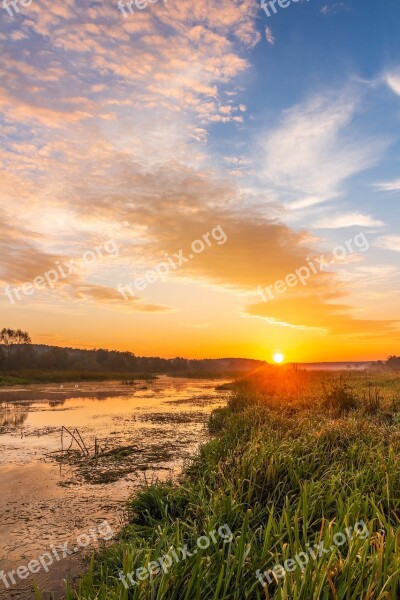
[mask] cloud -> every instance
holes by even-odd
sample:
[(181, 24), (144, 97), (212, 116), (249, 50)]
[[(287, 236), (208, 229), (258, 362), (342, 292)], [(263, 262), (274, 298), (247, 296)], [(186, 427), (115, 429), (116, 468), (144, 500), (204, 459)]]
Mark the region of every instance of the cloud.
[(390, 192), (395, 191), (400, 191), (400, 178), (399, 180), (395, 180), (387, 182), (383, 182), (375, 184), (375, 188), (380, 191), (386, 191)]
[(380, 237), (375, 240), (373, 244), (376, 247), (393, 251), (400, 252), (400, 236), (396, 235), (388, 235), (386, 236)]
[(247, 314), (254, 316), (260, 316), (270, 321), (283, 322), (288, 326), (306, 329), (314, 329), (317, 333), (336, 335), (346, 335), (347, 337), (362, 338), (384, 337), (391, 333), (397, 333), (399, 322), (394, 320), (359, 319), (354, 316), (357, 312), (354, 307), (348, 305), (333, 303), (333, 295), (323, 297), (311, 294), (304, 295), (292, 294), (287, 297), (284, 297), (269, 303), (257, 304), (248, 307)]
[(345, 12), (350, 11), (350, 7), (346, 6), (344, 2), (339, 2), (331, 5), (324, 5), (320, 10), (321, 13), (325, 15), (332, 13), (335, 14), (345, 11)]
[[(111, 271), (101, 273), (107, 285), (99, 285), (91, 280), (101, 274), (96, 268), (90, 276), (85, 272), (78, 278), (55, 290), (61, 299), (108, 306), (121, 310), (165, 312), (172, 309), (159, 302), (150, 302), (145, 292), (142, 299), (126, 303), (117, 301), (115, 289), (118, 283), (130, 282), (144, 270), (149, 269), (181, 249), (188, 256), (192, 242), (220, 224), (228, 239), (222, 246), (216, 243), (169, 275), (169, 279), (193, 285), (222, 287), (244, 298), (255, 294), (258, 286), (264, 286), (284, 277), (306, 263), (307, 257), (317, 254), (316, 242), (306, 231), (295, 231), (272, 216), (259, 215), (246, 209), (246, 194), (239, 186), (216, 175), (213, 171), (185, 164), (178, 159), (149, 161), (149, 152), (139, 159), (130, 152), (120, 150), (97, 135), (93, 139), (87, 138), (85, 145), (66, 142), (61, 148), (66, 158), (56, 174), (58, 188), (51, 177), (34, 187), (16, 189), (12, 180), (8, 181), (7, 194), (15, 194), (19, 204), (10, 203), (6, 228), (13, 226), (13, 238), (24, 241), (19, 261), (14, 254), (5, 254), (2, 267), (18, 281), (28, 281), (38, 274), (38, 264), (47, 270), (58, 256), (69, 257), (72, 247), (75, 254), (113, 236), (122, 250)], [(303, 295), (318, 298), (318, 312), (321, 318), (318, 322), (308, 314), (295, 317), (289, 302), (285, 312), (266, 311), (264, 305), (255, 305), (247, 310), (249, 315), (268, 318), (297, 327), (320, 328), (323, 314), (326, 328), (339, 326), (338, 308), (331, 305), (332, 297), (346, 297), (346, 291), (335, 273), (322, 273), (311, 281)], [(352, 307), (340, 308), (340, 324), (347, 323), (350, 332), (353, 326)], [(307, 311), (310, 304), (296, 296), (292, 304)], [(27, 219), (27, 226), (17, 232), (15, 223)], [(63, 215), (60, 230), (53, 214)], [(244, 158), (239, 157), (231, 162), (241, 165)], [(19, 272), (14, 269), (19, 263), (24, 269)], [(66, 246), (59, 252), (61, 240)], [(37, 198), (37, 204), (32, 206), (32, 198)]]
[[(215, 114), (213, 103), (220, 93), (221, 88), (246, 70), (249, 64), (242, 52), (259, 42), (260, 35), (256, 28), (257, 4), (252, 0), (234, 3), (229, 0), (201, 0), (194, 6), (182, 7), (181, 3), (155, 4), (130, 19), (123, 19), (114, 5), (93, 5), (85, 0), (78, 5), (68, 1), (61, 10), (49, 1), (45, 1), (29, 7), (29, 17), (21, 22), (21, 35), (11, 35), (9, 45), (2, 50), (3, 58), (1, 73), (4, 87), (0, 92), (0, 103), (7, 118), (20, 122), (30, 123), (34, 119), (46, 127), (58, 127), (83, 119), (115, 120), (120, 106), (129, 105), (137, 112), (143, 112), (143, 108), (184, 112), (207, 123)], [(24, 57), (43, 42), (46, 46), (46, 52), (38, 52), (29, 64)], [(104, 110), (109, 101), (115, 109), (111, 113)], [(93, 79), (94, 72), (97, 79), (91, 87), (86, 82)], [(94, 97), (100, 89), (102, 97)], [(56, 85), (57, 91), (47, 92)]]
[(364, 227), (381, 227), (386, 225), (382, 221), (375, 219), (368, 215), (364, 215), (359, 213), (349, 213), (345, 214), (341, 214), (334, 216), (334, 215), (316, 222), (312, 226), (316, 228), (331, 229), (359, 226)]
[(392, 71), (385, 74), (384, 79), (386, 83), (390, 88), (393, 92), (400, 96), (400, 70), (396, 71)]
[(271, 28), (270, 27), (266, 27), (265, 33), (267, 42), (271, 45), (274, 45), (275, 43), (275, 36), (274, 36)]
[(339, 197), (343, 192), (343, 185), (347, 179), (377, 163), (386, 145), (385, 141), (362, 139), (362, 135), (353, 135), (354, 141), (350, 141), (348, 134), (357, 106), (357, 102), (350, 93), (337, 96), (318, 96), (285, 112), (280, 123), (275, 129), (261, 144), (262, 149), (263, 175), (275, 194), (288, 208), (293, 210), (306, 208)]
[[(138, 269), (151, 268), (166, 256), (170, 256), (182, 249), (184, 256), (188, 257), (192, 242), (218, 225), (222, 227), (227, 237), (226, 243), (220, 245), (215, 242), (176, 271), (170, 272), (168, 279), (194, 285), (222, 287), (244, 298), (258, 295), (257, 287), (271, 284), (306, 264), (307, 257), (316, 255), (320, 250), (307, 232), (296, 231), (273, 218), (261, 217), (244, 210), (241, 190), (230, 182), (217, 178), (210, 172), (196, 170), (172, 161), (153, 169), (151, 176), (129, 161), (123, 166), (128, 157), (110, 157), (106, 160), (108, 167), (115, 171), (113, 160), (119, 163), (118, 185), (106, 172), (96, 195), (90, 191), (99, 181), (86, 178), (86, 189), (80, 188), (79, 198), (72, 188), (71, 198), (76, 198), (71, 207), (84, 218), (85, 213), (95, 210), (99, 221), (119, 223), (125, 220), (142, 228), (144, 235), (142, 242), (129, 243), (126, 239), (124, 257), (131, 266), (122, 278), (123, 271), (119, 271), (121, 281), (130, 281)], [(358, 319), (357, 311), (347, 302), (347, 285), (337, 273), (323, 272), (312, 278), (306, 288), (288, 291), (284, 299), (268, 304), (260, 303), (247, 306), (246, 314), (289, 327), (314, 330), (319, 332), (365, 336), (369, 330), (372, 336), (384, 335), (396, 329), (396, 322), (362, 319)], [(135, 187), (135, 200), (129, 200), (133, 183)]]
[(129, 294), (127, 300), (123, 299), (119, 293), (113, 288), (93, 284), (91, 285), (78, 285), (73, 291), (73, 298), (80, 300), (89, 301), (93, 300), (97, 303), (113, 306), (121, 307), (130, 310), (141, 312), (169, 312), (171, 309), (165, 306), (146, 303), (140, 298), (129, 297)]

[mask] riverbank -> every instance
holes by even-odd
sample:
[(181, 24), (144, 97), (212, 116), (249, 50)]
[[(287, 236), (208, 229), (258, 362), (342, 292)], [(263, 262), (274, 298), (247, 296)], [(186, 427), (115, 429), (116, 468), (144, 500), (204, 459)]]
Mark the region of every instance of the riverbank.
[(41, 371), (36, 369), (32, 370), (23, 370), (0, 375), (0, 387), (23, 385), (53, 383), (65, 383), (90, 381), (91, 382), (114, 381), (123, 381), (127, 382), (141, 380), (150, 381), (156, 379), (156, 375), (145, 373), (141, 374), (129, 372), (94, 372), (74, 370)]
[[(322, 599), (397, 598), (399, 583), (400, 440), (400, 379), (396, 376), (343, 374), (329, 375), (298, 372), (270, 371), (237, 385), (228, 407), (214, 411), (208, 427), (217, 436), (202, 448), (179, 485), (168, 483), (149, 486), (129, 502), (130, 522), (114, 545), (99, 554), (68, 599), (119, 600), (123, 598), (138, 600), (200, 600)], [(221, 527), (233, 534), (227, 539), (217, 535)]]

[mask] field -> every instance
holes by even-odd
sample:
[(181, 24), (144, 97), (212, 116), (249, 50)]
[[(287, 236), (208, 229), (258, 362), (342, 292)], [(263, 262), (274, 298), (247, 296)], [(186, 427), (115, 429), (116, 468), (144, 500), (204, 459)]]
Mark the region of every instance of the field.
[(171, 483), (150, 486), (129, 502), (130, 522), (113, 545), (94, 557), (76, 589), (68, 592), (68, 599), (128, 600), (231, 600), (252, 599), (323, 600), (395, 599), (400, 597), (400, 376), (387, 373), (309, 373), (289, 368), (268, 368), (232, 385), (232, 396), (228, 406), (215, 412), (209, 424), (213, 439), (202, 448), (178, 485)]

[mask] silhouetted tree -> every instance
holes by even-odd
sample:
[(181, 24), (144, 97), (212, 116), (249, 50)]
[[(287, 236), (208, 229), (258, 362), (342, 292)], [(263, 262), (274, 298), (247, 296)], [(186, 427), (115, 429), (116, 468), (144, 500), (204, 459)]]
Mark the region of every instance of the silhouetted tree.
[(399, 371), (400, 369), (400, 357), (394, 356), (390, 356), (387, 361), (386, 364), (387, 368), (391, 370)]
[(23, 331), (20, 329), (14, 330), (7, 328), (3, 328), (0, 332), (0, 344), (4, 346), (7, 359), (6, 363), (8, 368), (10, 361), (10, 357), (11, 349), (15, 346), (26, 344), (31, 344), (31, 339), (28, 333)]

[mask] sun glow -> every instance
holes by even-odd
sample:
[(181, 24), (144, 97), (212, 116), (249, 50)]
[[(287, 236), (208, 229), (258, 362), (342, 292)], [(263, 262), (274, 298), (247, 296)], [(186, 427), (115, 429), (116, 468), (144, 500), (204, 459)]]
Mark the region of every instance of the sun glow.
[(276, 353), (273, 355), (273, 359), (275, 363), (280, 364), (284, 361), (284, 355), (281, 353)]

